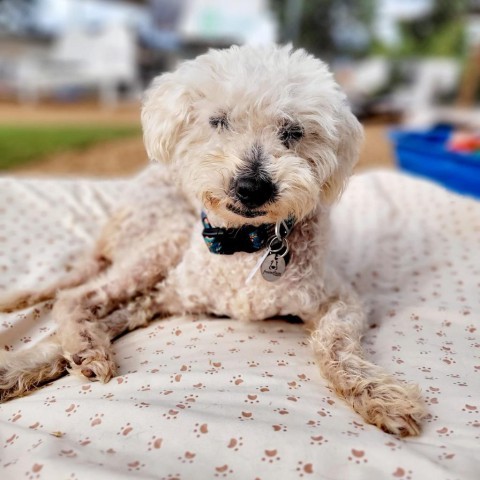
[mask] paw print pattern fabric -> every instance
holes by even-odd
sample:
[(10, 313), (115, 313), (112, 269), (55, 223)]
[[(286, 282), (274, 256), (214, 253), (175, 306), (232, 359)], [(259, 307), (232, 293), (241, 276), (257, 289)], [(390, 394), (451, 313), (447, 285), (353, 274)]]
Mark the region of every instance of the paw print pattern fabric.
[[(158, 320), (115, 341), (115, 359), (119, 374), (107, 384), (89, 383), (67, 375), (27, 396), (0, 405), (0, 475), (2, 479), (89, 479), (94, 474), (100, 478), (213, 479), (396, 479), (477, 480), (480, 469), (480, 295), (480, 203), (457, 196), (427, 182), (393, 172), (371, 172), (354, 177), (340, 203), (334, 208), (331, 262), (353, 283), (368, 309), (370, 326), (363, 340), (370, 358), (398, 378), (420, 384), (430, 413), (420, 437), (405, 440), (388, 435), (365, 423), (329, 389), (319, 373), (303, 326), (278, 320), (243, 324), (232, 319), (176, 317)], [(19, 180), (0, 178), (0, 296), (45, 285), (66, 273), (78, 257), (91, 246), (96, 233), (124, 191), (125, 182)], [(51, 301), (18, 312), (0, 314), (0, 348), (7, 351), (27, 348), (49, 334), (54, 328), (50, 317)]]

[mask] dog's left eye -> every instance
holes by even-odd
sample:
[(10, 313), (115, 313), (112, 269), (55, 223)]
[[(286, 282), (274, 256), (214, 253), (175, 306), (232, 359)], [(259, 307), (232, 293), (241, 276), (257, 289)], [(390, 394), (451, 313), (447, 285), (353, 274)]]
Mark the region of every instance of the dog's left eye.
[(285, 147), (290, 148), (301, 139), (304, 135), (304, 131), (301, 125), (297, 124), (284, 124), (281, 128), (279, 132), (279, 137)]
[(209, 122), (212, 127), (217, 129), (218, 128), (221, 130), (225, 130), (229, 128), (229, 126), (228, 119), (226, 114), (221, 114), (223, 115), (219, 115), (210, 117)]

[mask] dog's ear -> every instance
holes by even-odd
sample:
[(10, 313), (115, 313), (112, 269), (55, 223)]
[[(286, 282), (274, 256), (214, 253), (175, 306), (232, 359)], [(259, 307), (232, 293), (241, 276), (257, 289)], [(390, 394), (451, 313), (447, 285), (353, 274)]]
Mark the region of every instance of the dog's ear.
[(173, 72), (163, 74), (155, 78), (145, 94), (142, 107), (141, 117), (145, 147), (150, 160), (167, 162), (171, 159), (174, 148), (188, 119), (191, 108), (192, 99), (189, 90), (177, 73)]
[(363, 139), (363, 128), (346, 103), (343, 103), (337, 113), (338, 123), (337, 127), (338, 135), (337, 158), (336, 167), (333, 173), (322, 187), (322, 198), (326, 203), (331, 203), (338, 199), (345, 187), (355, 165), (357, 163)]

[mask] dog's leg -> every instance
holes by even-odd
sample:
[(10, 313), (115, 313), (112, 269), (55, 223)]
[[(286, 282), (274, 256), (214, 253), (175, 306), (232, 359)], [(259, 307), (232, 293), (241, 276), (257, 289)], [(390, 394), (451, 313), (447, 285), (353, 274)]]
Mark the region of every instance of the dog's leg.
[[(69, 372), (93, 380), (98, 380), (104, 383), (109, 381), (116, 372), (116, 365), (113, 360), (113, 355), (111, 345), (112, 340), (123, 333), (145, 325), (156, 315), (162, 311), (162, 305), (156, 302), (156, 291), (153, 289), (147, 292), (141, 293), (129, 301), (124, 299), (119, 303), (112, 303), (112, 297), (109, 298), (110, 307), (104, 302), (102, 306), (102, 311), (98, 310), (98, 304), (91, 307), (96, 313), (89, 314), (88, 308), (75, 310), (73, 315), (64, 316), (65, 321), (61, 321), (57, 334), (64, 351), (64, 355), (69, 363)], [(64, 308), (67, 302), (62, 302), (58, 308)], [(102, 318), (96, 318), (94, 314), (101, 315)]]
[(101, 255), (95, 255), (90, 259), (86, 259), (69, 273), (55, 282), (39, 290), (26, 290), (15, 292), (9, 295), (0, 296), (0, 311), (9, 312), (29, 307), (43, 301), (49, 300), (56, 296), (58, 291), (75, 287), (93, 277), (105, 269), (110, 263), (108, 259)]
[(31, 390), (59, 377), (65, 373), (67, 364), (66, 360), (63, 357), (61, 347), (55, 335), (42, 341), (31, 348), (15, 352), (0, 351), (0, 402), (27, 394)]
[(426, 415), (426, 410), (418, 387), (400, 383), (380, 368), (365, 359), (361, 343), (361, 337), (366, 323), (362, 307), (353, 292), (347, 292), (329, 302), (306, 322), (312, 333), (312, 342), (319, 366), (322, 373), (340, 397), (346, 400), (366, 421), (390, 433), (402, 436), (418, 435), (420, 431), (420, 422)]
[[(119, 259), (104, 273), (90, 282), (75, 289), (61, 292), (53, 309), (52, 313), (59, 326), (57, 334), (64, 351), (65, 358), (69, 361), (71, 372), (91, 379), (106, 382), (115, 374), (116, 366), (112, 359), (111, 339), (119, 333), (112, 333), (111, 325), (102, 319), (117, 309), (124, 307), (137, 297), (140, 297), (153, 289), (155, 285), (163, 279), (169, 269), (179, 261), (183, 252), (181, 246), (187, 240), (177, 234), (162, 238), (155, 237), (148, 246), (138, 246), (142, 249), (140, 257), (137, 251), (126, 252), (124, 259)], [(189, 235), (189, 230), (184, 229), (182, 235)]]
[[(98, 322), (88, 332), (92, 339), (83, 354), (87, 357), (89, 353), (88, 349), (96, 342), (96, 359), (89, 358), (86, 365), (81, 364), (88, 358), (83, 358), (78, 354), (73, 356), (79, 364), (74, 363), (74, 367), (68, 368), (68, 363), (64, 356), (58, 332), (30, 348), (16, 352), (0, 351), (0, 403), (7, 400), (25, 395), (30, 391), (60, 377), (69, 370), (88, 377), (93, 373), (105, 382), (115, 372), (115, 365), (110, 360), (110, 353), (109, 349), (110, 341), (122, 333), (145, 325), (157, 314), (161, 311), (161, 306), (156, 300), (157, 292), (153, 290), (145, 294), (139, 296), (124, 306), (112, 312)], [(69, 331), (62, 331), (61, 335), (68, 335)]]
[(155, 317), (160, 314), (165, 315), (164, 304), (158, 300), (158, 290), (155, 288), (150, 291), (143, 294), (137, 297), (124, 306), (115, 310), (102, 319), (102, 325), (106, 330), (111, 340), (112, 340), (124, 333), (140, 327), (144, 327)]

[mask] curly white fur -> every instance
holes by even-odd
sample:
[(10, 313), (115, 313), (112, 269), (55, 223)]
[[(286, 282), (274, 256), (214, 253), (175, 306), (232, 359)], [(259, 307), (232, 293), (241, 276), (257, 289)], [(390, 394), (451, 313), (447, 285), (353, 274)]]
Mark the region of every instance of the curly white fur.
[[(328, 264), (327, 248), (330, 205), (341, 193), (357, 159), (363, 131), (325, 64), (302, 51), (283, 48), (233, 47), (222, 51), (212, 51), (180, 66), (177, 71), (158, 76), (146, 94), (142, 112), (145, 144), (149, 156), (161, 164), (144, 171), (127, 202), (111, 219), (100, 236), (88, 270), (71, 277), (69, 290), (67, 282), (3, 302), (3, 308), (11, 308), (49, 296), (60, 286), (65, 289), (57, 295), (53, 313), (59, 323), (55, 337), (32, 351), (0, 357), (0, 396), (5, 399), (20, 395), (32, 388), (59, 375), (67, 361), (69, 372), (107, 382), (116, 371), (111, 356), (111, 340), (121, 333), (149, 321), (153, 316), (190, 313), (226, 315), (246, 322), (282, 315), (299, 315), (312, 333), (312, 343), (321, 371), (336, 391), (368, 422), (397, 435), (416, 435), (425, 412), (418, 388), (402, 384), (365, 359), (360, 341), (366, 318), (356, 295)], [(257, 274), (247, 286), (245, 280), (263, 252), (253, 254), (215, 255), (208, 251), (201, 236), (200, 209), (206, 209), (210, 222), (218, 227), (239, 227), (245, 224), (274, 223), (293, 214), (297, 222), (289, 238), (291, 260), (284, 276), (272, 285)], [(232, 188), (239, 173), (251, 167), (251, 161), (260, 165), (262, 175), (275, 185), (275, 196), (250, 215), (238, 213), (242, 207)], [(302, 134), (289, 143), (281, 139), (287, 125), (294, 125)], [(220, 124), (211, 121), (220, 117)]]

